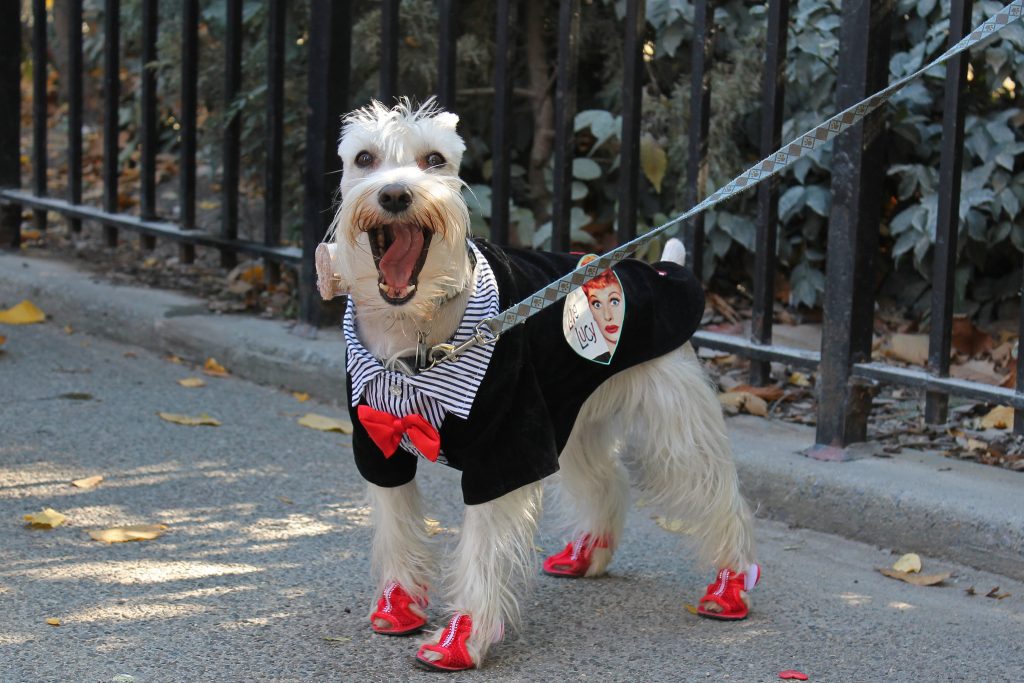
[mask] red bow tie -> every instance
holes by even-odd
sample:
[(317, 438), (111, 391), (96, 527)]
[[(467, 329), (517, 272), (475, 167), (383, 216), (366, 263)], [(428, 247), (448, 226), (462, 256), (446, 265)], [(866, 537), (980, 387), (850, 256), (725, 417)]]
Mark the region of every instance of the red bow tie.
[(374, 442), (387, 458), (395, 453), (401, 441), (403, 434), (408, 434), (413, 445), (430, 461), (436, 461), (440, 451), (440, 438), (438, 432), (425, 418), (417, 414), (410, 414), (400, 418), (386, 412), (377, 410), (365, 405), (359, 405), (357, 411), (359, 419)]

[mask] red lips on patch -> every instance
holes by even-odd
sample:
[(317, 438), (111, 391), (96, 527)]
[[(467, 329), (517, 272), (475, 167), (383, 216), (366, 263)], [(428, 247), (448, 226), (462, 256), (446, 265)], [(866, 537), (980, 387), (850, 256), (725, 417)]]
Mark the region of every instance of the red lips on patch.
[(379, 268), (386, 284), (395, 289), (401, 289), (408, 286), (423, 246), (424, 239), (422, 229), (418, 226), (413, 225), (391, 224), (390, 229), (393, 236), (393, 241), (391, 245), (383, 255), (379, 263)]

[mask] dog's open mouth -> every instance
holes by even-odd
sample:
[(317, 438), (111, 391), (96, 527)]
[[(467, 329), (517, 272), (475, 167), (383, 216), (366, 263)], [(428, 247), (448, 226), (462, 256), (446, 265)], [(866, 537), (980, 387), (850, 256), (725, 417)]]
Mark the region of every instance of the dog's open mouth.
[(430, 230), (415, 224), (393, 223), (376, 226), (367, 231), (375, 265), (378, 271), (378, 285), (381, 296), (388, 304), (401, 305), (413, 298), (417, 289), (418, 277), (426, 258), (432, 234)]

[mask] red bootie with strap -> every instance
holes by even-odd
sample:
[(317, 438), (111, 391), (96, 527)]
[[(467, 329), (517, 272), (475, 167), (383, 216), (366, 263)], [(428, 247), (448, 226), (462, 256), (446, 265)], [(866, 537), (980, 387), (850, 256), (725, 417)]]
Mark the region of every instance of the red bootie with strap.
[(435, 644), (425, 644), (420, 647), (416, 655), (417, 661), (424, 666), (433, 669), (444, 671), (458, 671), (473, 668), (475, 664), (468, 651), (466, 643), (472, 632), (472, 618), (466, 614), (456, 613), (440, 636), (439, 641)]
[[(749, 608), (741, 594), (752, 589), (758, 582), (760, 578), (760, 567), (756, 564), (752, 564), (747, 572), (736, 572), (728, 568), (721, 569), (714, 583), (708, 585), (706, 594), (701, 598), (697, 612), (701, 616), (721, 620), (743, 620), (749, 615)], [(708, 610), (704, 605), (710, 602), (719, 606), (721, 611)]]
[(546, 558), (543, 564), (543, 570), (546, 574), (557, 577), (578, 578), (585, 576), (591, 564), (592, 558), (592, 552), (594, 548), (609, 548), (608, 537), (602, 537), (595, 540), (590, 534), (584, 534), (568, 544), (564, 550)]
[[(428, 603), (426, 598), (415, 598), (409, 595), (398, 582), (390, 581), (386, 584), (382, 595), (377, 604), (377, 609), (371, 616), (371, 625), (374, 631), (382, 635), (401, 636), (409, 635), (419, 632), (424, 626), (427, 620), (423, 615), (412, 609), (413, 604), (422, 610)], [(387, 621), (388, 626), (378, 626), (377, 620)]]

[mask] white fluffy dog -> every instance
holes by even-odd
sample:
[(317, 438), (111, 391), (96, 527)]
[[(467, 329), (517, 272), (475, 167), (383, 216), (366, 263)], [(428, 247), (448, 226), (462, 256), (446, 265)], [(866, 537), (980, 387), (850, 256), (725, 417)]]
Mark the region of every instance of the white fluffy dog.
[[(558, 499), (571, 541), (543, 563), (551, 576), (590, 577), (604, 574), (623, 532), (631, 476), (644, 500), (669, 518), (683, 520), (703, 559), (720, 570), (700, 602), (699, 613), (712, 618), (741, 619), (747, 615), (746, 593), (756, 582), (750, 512), (740, 494), (720, 406), (693, 353), (656, 325), (678, 326), (672, 311), (681, 303), (657, 297), (646, 303), (643, 292), (685, 280), (697, 321), (704, 304), (699, 286), (682, 266), (683, 245), (671, 240), (662, 263), (652, 267), (630, 259), (615, 266), (617, 292), (629, 301), (624, 323), (606, 325), (615, 360), (580, 358), (561, 335), (541, 330), (543, 324), (558, 330), (562, 311), (555, 305), (489, 344), (480, 344), (455, 359), (430, 367), (430, 360), (471, 337), (480, 321), (574, 268), (576, 259), (499, 248), (469, 237), (469, 216), (458, 174), (465, 144), (456, 131), (457, 117), (428, 103), (416, 109), (404, 101), (392, 109), (376, 102), (345, 117), (339, 151), (343, 164), (340, 204), (329, 239), (316, 254), (322, 295), (347, 294), (348, 384), (357, 465), (368, 482), (375, 526), (371, 563), (378, 582), (370, 627), (385, 635), (408, 635), (424, 628), (435, 567), (414, 468), (443, 462), (462, 470), (465, 513), (458, 545), (441, 571), (447, 599), (444, 624), (418, 649), (417, 660), (431, 669), (458, 670), (481, 666), (489, 649), (518, 618), (517, 589), (534, 571), (533, 539), (541, 511), (541, 478), (560, 468)], [(647, 327), (663, 347), (643, 352)], [(529, 288), (507, 293), (511, 282)]]

